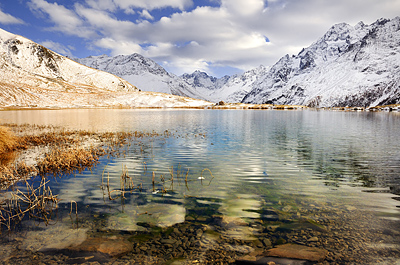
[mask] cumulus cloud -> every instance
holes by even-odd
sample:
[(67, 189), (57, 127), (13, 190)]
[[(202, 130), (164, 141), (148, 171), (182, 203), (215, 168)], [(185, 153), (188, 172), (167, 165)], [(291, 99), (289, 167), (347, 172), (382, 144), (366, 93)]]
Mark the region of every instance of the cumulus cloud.
[[(295, 54), (322, 36), (333, 24), (344, 22), (354, 25), (362, 20), (366, 23), (371, 23), (382, 17), (391, 18), (395, 17), (400, 9), (400, 0), (357, 0), (351, 1), (343, 0), (331, 1), (309, 0), (221, 0), (212, 6), (199, 6), (189, 9), (195, 2), (191, 0), (174, 0), (170, 1), (158, 0), (87, 0), (69, 9), (56, 3), (50, 3), (45, 0), (30, 0), (31, 9), (47, 16), (54, 25), (53, 29), (84, 38), (93, 45), (110, 50), (112, 55), (136, 52), (153, 59), (177, 74), (197, 69), (206, 70), (212, 74), (214, 67), (228, 67), (246, 70), (261, 65), (271, 65), (286, 54)], [(168, 6), (169, 10), (162, 18), (156, 20), (151, 14), (155, 9), (162, 10)], [(117, 15), (120, 10), (135, 17), (131, 21), (118, 19)]]
[(23, 20), (22, 20), (11, 15), (3, 12), (4, 11), (0, 10), (0, 24), (24, 24)]
[(102, 48), (112, 50), (111, 54), (112, 56), (121, 55), (127, 55), (135, 53), (143, 54), (143, 50), (140, 45), (135, 42), (129, 41), (116, 41), (115, 39), (106, 37), (95, 41), (95, 45)]
[(114, 11), (117, 9), (128, 10), (129, 12), (133, 9), (150, 10), (159, 9), (169, 7), (181, 10), (184, 10), (189, 7), (193, 5), (192, 0), (167, 0), (169, 1), (161, 0), (150, 0), (152, 1), (146, 0), (86, 0), (86, 3), (91, 7), (97, 9)]
[(88, 38), (95, 37), (95, 31), (87, 27), (84, 22), (77, 15), (73, 10), (70, 10), (63, 6), (56, 3), (49, 3), (44, 0), (30, 0), (29, 5), (30, 9), (40, 15), (47, 16), (50, 20), (55, 26), (50, 29), (53, 30), (60, 31), (67, 34), (74, 35), (84, 38)]
[(142, 10), (144, 11), (140, 12), (140, 15), (144, 18), (150, 20), (154, 20), (154, 17), (146, 10)]
[(117, 5), (115, 4), (113, 0), (86, 0), (87, 5), (92, 8), (94, 9), (101, 10), (115, 11), (117, 9)]
[(243, 16), (247, 16), (258, 15), (264, 8), (264, 1), (262, 0), (245, 0), (247, 1), (239, 0), (223, 0), (221, 3), (221, 7), (227, 9), (228, 12), (234, 15)]
[(192, 0), (167, 0), (169, 1), (161, 0), (150, 0), (152, 1), (146, 0), (113, 0), (117, 6), (118, 5), (122, 9), (134, 7), (135, 8), (139, 8), (148, 10), (152, 10), (157, 9), (169, 7), (176, 8), (181, 10), (185, 10), (185, 9), (193, 4)]

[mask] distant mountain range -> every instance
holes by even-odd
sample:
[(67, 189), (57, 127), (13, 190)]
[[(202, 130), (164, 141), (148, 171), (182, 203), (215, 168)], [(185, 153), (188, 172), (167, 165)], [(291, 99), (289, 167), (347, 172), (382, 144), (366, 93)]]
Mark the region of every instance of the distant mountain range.
[(96, 56), (92, 56), (81, 59), (73, 59), (78, 62), (87, 66), (114, 74), (135, 85), (139, 89), (145, 91), (166, 93), (176, 95), (200, 99), (204, 99), (202, 95), (197, 92), (194, 88), (175, 75), (167, 72), (165, 69), (152, 60), (135, 53), (131, 55), (119, 55), (114, 57), (110, 57), (106, 55)]
[(137, 54), (113, 57), (103, 56), (78, 59), (80, 63), (115, 74), (131, 82), (143, 90), (150, 91), (157, 91), (209, 100), (213, 102), (223, 101), (230, 102), (283, 104), (292, 105), (304, 105), (314, 107), (354, 106), (374, 106), (378, 105), (400, 103), (400, 17), (391, 20), (381, 19), (370, 25), (366, 25), (361, 22), (354, 27), (344, 23), (332, 26), (325, 35), (298, 54), (292, 56), (286, 55), (271, 67), (261, 66), (239, 75), (216, 78), (198, 70), (191, 74), (185, 74), (179, 77), (168, 73), (163, 68), (153, 61)]
[[(395, 104), (400, 103), (400, 18), (389, 19), (380, 19), (368, 26), (361, 22), (354, 26), (343, 23), (332, 26), (325, 35), (296, 55), (286, 55), (271, 67), (260, 66), (242, 74), (217, 78), (199, 71), (179, 76), (169, 73), (154, 61), (137, 54), (111, 57), (104, 55), (71, 60), (23, 37), (9, 33), (0, 29), (0, 107), (25, 106), (52, 107), (85, 107), (114, 106), (143, 107), (206, 106), (212, 104), (202, 100), (262, 104), (304, 105), (314, 107), (358, 106), (362, 107)], [(201, 99), (196, 101), (188, 98)]]
[(206, 106), (212, 104), (208, 102), (164, 94), (147, 92), (139, 92), (138, 88), (125, 80), (112, 74), (94, 69), (83, 65), (56, 53), (28, 39), (0, 29), (0, 107), (54, 107), (59, 108), (82, 107), (190, 107)]

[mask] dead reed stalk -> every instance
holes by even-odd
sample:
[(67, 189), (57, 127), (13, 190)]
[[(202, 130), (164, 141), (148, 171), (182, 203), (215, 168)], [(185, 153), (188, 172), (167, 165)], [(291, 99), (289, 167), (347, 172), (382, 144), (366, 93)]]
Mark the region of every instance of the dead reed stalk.
[(53, 211), (57, 209), (59, 200), (55, 194), (54, 196), (50, 188), (46, 184), (50, 181), (42, 178), (39, 186), (36, 188), (26, 180), (25, 182), (27, 190), (24, 192), (19, 189), (15, 192), (11, 194), (11, 198), (7, 199), (0, 203), (0, 226), (6, 226), (10, 230), (12, 226), (22, 221), (27, 215), (31, 218), (41, 221), (48, 225), (52, 219)]
[(201, 185), (203, 185), (203, 179), (205, 179), (203, 176), (203, 172), (205, 171), (209, 171), (209, 172), (211, 176), (211, 178), (208, 185), (206, 186), (210, 186), (211, 183), (214, 178), (214, 177), (210, 169), (206, 168), (202, 170), (200, 180), (201, 178)]

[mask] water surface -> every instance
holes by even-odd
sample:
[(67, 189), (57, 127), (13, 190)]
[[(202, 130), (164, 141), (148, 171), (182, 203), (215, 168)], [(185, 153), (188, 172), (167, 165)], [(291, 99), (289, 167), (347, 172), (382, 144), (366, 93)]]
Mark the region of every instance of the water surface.
[[(42, 226), (39, 232), (31, 227), (34, 222), (29, 220), (21, 224), (20, 230), (24, 233), (26, 249), (35, 251), (56, 248), (58, 238), (48, 241), (39, 239), (59, 231), (74, 233), (79, 238), (86, 238), (88, 234), (95, 236), (96, 232), (115, 231), (126, 233), (148, 233), (149, 229), (174, 227), (180, 229), (183, 224), (203, 225), (206, 229), (215, 231), (222, 237), (251, 242), (253, 249), (267, 246), (255, 244), (269, 238), (273, 245), (280, 244), (279, 240), (323, 248), (332, 251), (327, 261), (347, 263), (375, 258), (374, 262), (391, 263), (399, 257), (397, 237), (400, 233), (399, 227), (400, 163), (400, 113), (309, 111), (235, 110), (143, 110), (91, 109), (87, 110), (37, 110), (0, 112), (0, 121), (22, 124), (54, 125), (68, 128), (98, 131), (154, 131), (170, 135), (137, 140), (122, 148), (124, 155), (115, 158), (103, 157), (98, 166), (86, 171), (51, 180), (49, 185), (61, 200), (57, 224), (50, 226)], [(135, 188), (121, 196), (121, 177), (124, 173), (130, 176), (128, 180)], [(113, 190), (110, 201), (109, 190)], [(76, 211), (79, 216), (70, 215)]]

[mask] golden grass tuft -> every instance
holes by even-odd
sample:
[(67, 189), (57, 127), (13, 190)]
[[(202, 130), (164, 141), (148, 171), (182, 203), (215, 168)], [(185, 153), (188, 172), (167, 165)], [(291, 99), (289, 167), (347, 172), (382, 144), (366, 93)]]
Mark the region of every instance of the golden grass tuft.
[(2, 155), (8, 152), (15, 150), (18, 144), (18, 139), (8, 128), (1, 126), (0, 127), (0, 155)]
[(85, 169), (93, 166), (97, 163), (100, 156), (106, 154), (102, 148), (92, 148), (87, 149), (76, 146), (71, 148), (69, 147), (62, 147), (56, 148), (52, 150), (46, 154), (44, 159), (38, 162), (37, 169), (38, 167), (39, 174), (43, 175), (50, 174), (57, 175), (61, 175), (65, 173), (71, 173), (77, 170), (80, 172)]

